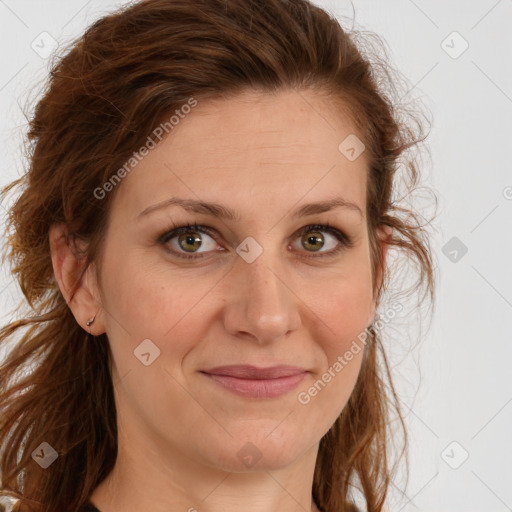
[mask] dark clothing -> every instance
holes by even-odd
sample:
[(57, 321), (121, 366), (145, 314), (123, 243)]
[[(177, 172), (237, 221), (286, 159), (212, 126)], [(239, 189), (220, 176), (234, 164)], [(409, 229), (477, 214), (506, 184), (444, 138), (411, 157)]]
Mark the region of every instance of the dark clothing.
[(100, 512), (95, 506), (88, 502), (82, 506), (79, 511), (80, 512)]
[[(88, 502), (89, 503), (84, 504), (80, 509), (79, 512), (100, 512), (95, 506)], [(353, 512), (359, 512), (359, 508), (358, 510), (354, 505)]]

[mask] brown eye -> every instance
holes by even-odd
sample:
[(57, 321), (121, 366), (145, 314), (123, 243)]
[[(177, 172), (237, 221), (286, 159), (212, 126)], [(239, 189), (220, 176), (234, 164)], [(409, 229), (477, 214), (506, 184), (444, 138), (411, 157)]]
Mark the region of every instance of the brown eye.
[(329, 225), (312, 225), (306, 227), (299, 233), (300, 237), (300, 247), (294, 247), (301, 252), (311, 253), (313, 254), (303, 256), (307, 258), (312, 257), (324, 257), (335, 256), (343, 249), (351, 247), (355, 244), (349, 237), (339, 230)]
[(324, 238), (320, 232), (316, 231), (314, 232), (310, 232), (302, 236), (302, 242), (304, 247), (313, 251), (318, 251), (323, 247), (325, 243)]
[(202, 243), (201, 236), (197, 233), (192, 234), (182, 234), (178, 236), (178, 245), (182, 248), (187, 252), (194, 252), (199, 249)]
[[(196, 225), (187, 225), (167, 231), (159, 237), (158, 241), (163, 245), (172, 253), (180, 257), (187, 258), (202, 257), (205, 253), (212, 252), (217, 245), (212, 236), (209, 229), (205, 227)], [(199, 249), (205, 249), (200, 251)]]

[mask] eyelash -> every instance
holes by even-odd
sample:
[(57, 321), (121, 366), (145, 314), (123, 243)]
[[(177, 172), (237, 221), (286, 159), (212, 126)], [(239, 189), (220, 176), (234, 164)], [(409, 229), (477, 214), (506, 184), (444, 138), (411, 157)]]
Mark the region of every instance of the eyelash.
[[(314, 224), (306, 226), (298, 233), (298, 237), (304, 235), (305, 233), (317, 231), (322, 232), (327, 232), (333, 235), (338, 239), (340, 243), (337, 248), (332, 250), (327, 253), (321, 253), (317, 255), (302, 256), (307, 259), (310, 258), (333, 257), (343, 250), (354, 246), (354, 241), (341, 231), (327, 223), (325, 224)], [(157, 237), (156, 242), (164, 246), (172, 239), (180, 234), (192, 231), (204, 233), (214, 238), (214, 231), (208, 227), (196, 224), (189, 224), (182, 226), (175, 225), (173, 224)], [(179, 253), (173, 250), (166, 249), (172, 254), (185, 259), (195, 259), (202, 258), (205, 253), (189, 254)]]

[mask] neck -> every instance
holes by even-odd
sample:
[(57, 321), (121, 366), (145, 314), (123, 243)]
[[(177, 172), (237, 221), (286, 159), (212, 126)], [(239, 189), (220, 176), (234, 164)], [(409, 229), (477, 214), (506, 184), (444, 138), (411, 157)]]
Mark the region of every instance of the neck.
[(152, 512), (168, 512), (168, 510), (182, 510), (188, 512), (238, 512), (242, 510), (250, 512), (320, 512), (312, 499), (312, 483), (318, 445), (314, 445), (302, 458), (292, 465), (282, 469), (271, 469), (241, 473), (224, 471), (196, 463), (175, 453), (167, 460), (155, 456), (155, 450), (142, 450), (118, 451), (118, 457), (114, 469), (92, 494), (90, 501), (102, 512), (124, 512), (128, 510), (146, 510), (150, 502)]

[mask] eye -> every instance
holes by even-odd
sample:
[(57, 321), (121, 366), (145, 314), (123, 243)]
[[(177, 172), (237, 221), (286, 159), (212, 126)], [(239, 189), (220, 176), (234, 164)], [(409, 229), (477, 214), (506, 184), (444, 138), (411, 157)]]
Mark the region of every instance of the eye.
[[(201, 256), (194, 256), (194, 254), (200, 254), (204, 252), (208, 252), (214, 250), (216, 243), (209, 234), (211, 230), (205, 226), (193, 225), (188, 225), (174, 228), (160, 236), (158, 240), (161, 244), (173, 247), (170, 251), (180, 257), (187, 258), (195, 258)], [(206, 239), (206, 244), (203, 237), (207, 236), (210, 240)], [(205, 247), (205, 251), (198, 250)], [(189, 254), (182, 254), (183, 251)]]
[[(308, 250), (305, 252), (311, 252), (314, 254), (303, 256), (307, 258), (314, 257), (327, 257), (336, 255), (345, 248), (351, 247), (355, 244), (349, 237), (339, 230), (327, 224), (323, 225), (314, 225), (307, 226), (299, 233), (300, 237), (299, 241), (300, 245)], [(325, 232), (329, 235), (327, 237), (323, 236)], [(324, 247), (328, 249), (323, 251)]]
[[(157, 242), (165, 246), (170, 252), (179, 257), (188, 259), (201, 258), (202, 254), (214, 251), (216, 243), (213, 238), (214, 234), (213, 230), (208, 227), (194, 224), (179, 227), (173, 226), (160, 235)], [(351, 247), (355, 244), (349, 237), (339, 230), (327, 224), (328, 225), (311, 225), (307, 226), (294, 236), (298, 238), (301, 247), (313, 254), (301, 256), (306, 258), (315, 257), (327, 257), (336, 255), (345, 248)], [(222, 247), (218, 252), (225, 251)], [(302, 251), (295, 246), (296, 250)], [(325, 248), (329, 250), (321, 250)]]

